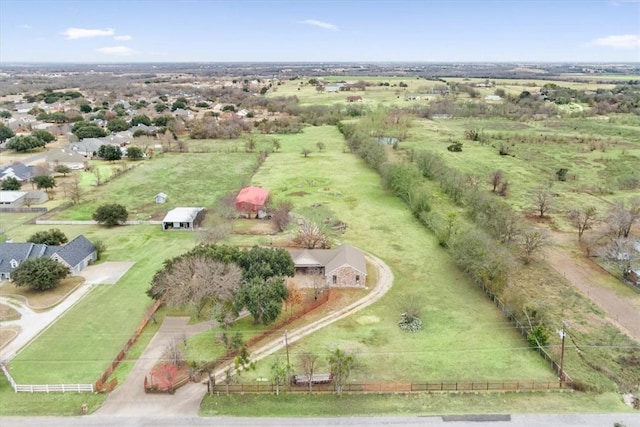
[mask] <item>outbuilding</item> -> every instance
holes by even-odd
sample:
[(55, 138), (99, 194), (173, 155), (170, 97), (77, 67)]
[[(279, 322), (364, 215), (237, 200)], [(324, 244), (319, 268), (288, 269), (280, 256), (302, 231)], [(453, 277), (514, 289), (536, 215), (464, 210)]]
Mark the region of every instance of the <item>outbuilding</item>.
[(205, 209), (201, 207), (179, 207), (174, 209), (173, 209), (167, 213), (162, 222), (163, 230), (194, 230), (195, 228), (200, 222), (204, 216)]

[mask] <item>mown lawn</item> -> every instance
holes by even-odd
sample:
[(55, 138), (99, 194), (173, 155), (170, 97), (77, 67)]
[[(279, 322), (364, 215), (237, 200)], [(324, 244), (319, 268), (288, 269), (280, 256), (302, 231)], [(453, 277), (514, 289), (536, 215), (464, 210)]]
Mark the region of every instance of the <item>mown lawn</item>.
[(206, 396), (203, 401), (200, 414), (204, 416), (280, 417), (326, 417), (343, 416), (424, 415), (527, 413), (581, 413), (629, 412), (634, 411), (622, 403), (620, 396), (612, 393), (597, 395), (586, 393), (552, 393), (541, 392), (523, 394), (517, 393), (443, 394), (358, 394), (337, 396), (333, 395), (301, 395), (283, 394), (279, 396), (269, 395), (224, 395), (212, 397)]

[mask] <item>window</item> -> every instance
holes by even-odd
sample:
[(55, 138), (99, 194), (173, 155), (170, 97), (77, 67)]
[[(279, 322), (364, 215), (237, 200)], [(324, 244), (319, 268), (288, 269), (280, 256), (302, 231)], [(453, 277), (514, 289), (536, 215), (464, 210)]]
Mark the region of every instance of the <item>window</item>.
[(360, 282), (360, 277), (361, 276), (357, 275), (356, 274), (355, 279), (356, 284), (359, 284)]
[(333, 275), (332, 280), (333, 284), (337, 284), (337, 275)]
[(11, 267), (14, 268), (18, 267), (19, 263), (19, 262), (14, 259), (13, 258), (10, 262)]

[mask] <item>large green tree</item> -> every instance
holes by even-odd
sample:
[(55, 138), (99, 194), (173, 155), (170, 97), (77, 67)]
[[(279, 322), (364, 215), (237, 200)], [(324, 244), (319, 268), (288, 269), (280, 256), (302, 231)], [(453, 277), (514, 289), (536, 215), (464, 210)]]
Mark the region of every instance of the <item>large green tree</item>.
[(289, 293), (288, 289), (284, 283), (284, 277), (273, 277), (265, 280), (255, 277), (242, 285), (236, 296), (236, 308), (239, 310), (244, 307), (252, 314), (255, 324), (262, 324), (266, 325), (272, 323), (277, 319), (281, 312), (283, 303), (287, 298)]
[(51, 245), (60, 245), (68, 242), (68, 238), (61, 230), (57, 229), (50, 229), (43, 231), (39, 231), (35, 233), (28, 238), (27, 242)]
[(151, 120), (148, 116), (144, 114), (140, 114), (133, 117), (130, 122), (130, 126), (133, 127), (137, 126), (139, 124), (143, 124), (149, 126), (153, 125)]
[(4, 143), (7, 139), (11, 138), (15, 135), (13, 131), (7, 126), (3, 123), (0, 123), (0, 143)]
[(55, 136), (49, 132), (45, 130), (43, 130), (37, 129), (39, 130), (34, 130), (31, 134), (31, 136), (35, 137), (46, 143), (44, 144), (51, 142), (55, 140)]
[(41, 257), (26, 260), (19, 264), (11, 273), (11, 277), (15, 285), (19, 287), (24, 286), (37, 290), (42, 291), (54, 288), (59, 284), (61, 280), (69, 274), (69, 268), (50, 258)]
[(112, 227), (120, 224), (126, 222), (128, 217), (128, 213), (126, 209), (122, 204), (106, 204), (99, 206), (93, 214), (92, 217), (95, 221), (108, 227)]
[(95, 124), (83, 121), (78, 121), (80, 122), (76, 122), (72, 128), (72, 133), (76, 135), (79, 139), (90, 138), (100, 138), (106, 136), (106, 131), (99, 126)]
[(119, 132), (124, 131), (130, 128), (130, 127), (129, 123), (125, 120), (121, 118), (118, 117), (111, 120), (107, 122), (107, 128), (112, 132)]
[(101, 145), (97, 153), (99, 157), (105, 160), (112, 161), (116, 161), (122, 159), (122, 153), (119, 147), (112, 145)]
[(20, 190), (21, 186), (21, 184), (16, 178), (12, 177), (6, 177), (2, 182), (0, 186), (0, 190), (5, 191), (16, 191)]
[(52, 188), (56, 187), (55, 179), (51, 176), (45, 175), (39, 175), (32, 178), (32, 182), (35, 184), (37, 189), (44, 189), (48, 194), (48, 190), (52, 189)]
[(143, 152), (141, 148), (134, 146), (130, 146), (128, 147), (127, 148), (126, 155), (129, 160), (139, 160), (143, 158)]
[(47, 144), (45, 142), (33, 136), (27, 136), (21, 135), (11, 138), (6, 144), (6, 148), (15, 150), (19, 152), (24, 152), (32, 150), (36, 148), (43, 147)]

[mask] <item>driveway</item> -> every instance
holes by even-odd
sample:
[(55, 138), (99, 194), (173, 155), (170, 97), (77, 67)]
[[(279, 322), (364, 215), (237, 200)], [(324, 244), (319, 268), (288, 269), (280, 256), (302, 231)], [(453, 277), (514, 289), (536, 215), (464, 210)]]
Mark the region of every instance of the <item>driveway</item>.
[(134, 262), (105, 262), (98, 264), (89, 266), (79, 273), (79, 276), (84, 278), (86, 284), (116, 284), (120, 279), (134, 264)]
[(52, 309), (42, 312), (36, 312), (27, 307), (16, 300), (0, 296), (0, 303), (11, 307), (21, 313), (21, 318), (17, 320), (0, 322), (1, 326), (16, 326), (20, 328), (20, 333), (11, 341), (0, 350), (0, 361), (8, 362), (24, 347), (50, 326), (60, 316), (90, 291), (93, 285), (104, 284), (115, 284), (129, 269), (135, 263), (129, 262), (106, 262), (101, 264), (89, 266), (79, 274), (84, 278), (85, 282)]
[[(161, 356), (164, 349), (174, 339), (205, 331), (214, 326), (213, 321), (187, 326), (188, 318), (174, 318), (168, 317), (164, 322), (139, 359), (124, 383), (114, 390), (102, 406), (91, 417), (117, 416), (122, 417), (155, 416), (168, 416), (197, 417), (201, 401), (208, 389), (201, 383), (189, 383), (177, 390), (174, 395), (156, 394), (145, 394), (143, 387), (144, 377), (150, 370)], [(373, 289), (363, 298), (308, 325), (289, 331), (288, 342), (292, 343), (330, 324), (348, 316), (378, 301), (393, 285), (393, 275), (389, 267), (377, 257), (367, 256), (367, 260), (378, 270), (378, 281)], [(279, 336), (271, 342), (253, 351), (251, 355), (252, 361), (258, 361), (284, 347), (283, 339)], [(226, 366), (222, 366), (215, 374), (217, 380), (222, 380)]]

